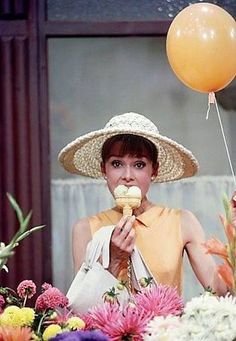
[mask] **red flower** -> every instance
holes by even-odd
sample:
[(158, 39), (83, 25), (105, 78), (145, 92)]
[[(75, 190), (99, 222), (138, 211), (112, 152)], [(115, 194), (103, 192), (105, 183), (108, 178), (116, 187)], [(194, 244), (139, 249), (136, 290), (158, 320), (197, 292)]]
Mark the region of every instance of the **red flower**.
[(36, 287), (35, 283), (31, 280), (24, 280), (19, 284), (17, 288), (17, 292), (20, 298), (25, 298), (25, 297), (29, 298), (33, 297), (36, 292)]
[(41, 310), (39, 311), (50, 309), (54, 309), (58, 307), (64, 308), (65, 307), (68, 305), (68, 298), (58, 289), (54, 287), (51, 287), (45, 291), (40, 295), (38, 297), (36, 301), (36, 309)]

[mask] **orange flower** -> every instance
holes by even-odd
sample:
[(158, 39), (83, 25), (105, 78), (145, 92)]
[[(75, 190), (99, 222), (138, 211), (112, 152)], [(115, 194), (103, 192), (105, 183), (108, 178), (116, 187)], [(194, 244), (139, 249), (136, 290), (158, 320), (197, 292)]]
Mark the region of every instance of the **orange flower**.
[(210, 254), (214, 254), (219, 256), (224, 259), (228, 259), (227, 248), (222, 242), (215, 238), (213, 238), (207, 241), (208, 242), (203, 243), (204, 248), (206, 249), (206, 253)]
[(227, 222), (227, 221), (224, 216), (220, 214), (220, 219), (222, 224), (223, 224), (226, 235), (229, 242), (233, 241), (234, 238), (236, 234), (236, 230), (232, 223)]
[(30, 341), (32, 336), (32, 333), (30, 329), (26, 327), (1, 327), (0, 330), (0, 341)]
[(232, 269), (226, 261), (225, 263), (218, 266), (217, 269), (219, 275), (223, 281), (224, 281), (228, 288), (232, 289), (234, 286), (234, 280), (233, 273)]

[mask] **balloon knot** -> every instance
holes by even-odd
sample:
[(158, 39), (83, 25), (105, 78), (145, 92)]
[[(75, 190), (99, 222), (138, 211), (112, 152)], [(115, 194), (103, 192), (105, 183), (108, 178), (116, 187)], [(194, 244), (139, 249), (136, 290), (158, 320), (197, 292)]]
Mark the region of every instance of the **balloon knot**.
[(211, 104), (215, 104), (216, 102), (215, 94), (214, 92), (210, 92), (208, 95), (208, 108), (206, 116), (206, 120), (208, 120), (209, 117), (210, 107)]

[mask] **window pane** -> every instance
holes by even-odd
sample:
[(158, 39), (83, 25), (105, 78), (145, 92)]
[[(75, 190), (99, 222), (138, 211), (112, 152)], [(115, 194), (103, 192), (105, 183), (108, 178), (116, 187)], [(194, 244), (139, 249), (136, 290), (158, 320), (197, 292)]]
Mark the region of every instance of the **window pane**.
[[(91, 0), (87, 1), (81, 0), (47, 0), (48, 16), (49, 20), (69, 20), (92, 21), (155, 21), (159, 19), (171, 19), (180, 11), (185, 7), (192, 3), (202, 2), (201, 1), (177, 0), (179, 1), (173, 0), (129, 0)], [(227, 10), (232, 15), (236, 16), (236, 4), (235, 0), (215, 0), (206, 2), (210, 3), (217, 4)]]

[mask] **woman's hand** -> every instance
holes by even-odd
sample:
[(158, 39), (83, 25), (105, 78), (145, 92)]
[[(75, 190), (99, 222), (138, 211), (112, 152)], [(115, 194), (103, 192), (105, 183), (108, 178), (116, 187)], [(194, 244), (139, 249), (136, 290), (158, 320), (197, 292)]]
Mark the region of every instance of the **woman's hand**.
[(126, 268), (128, 259), (132, 252), (134, 248), (135, 240), (135, 231), (132, 227), (135, 220), (134, 216), (130, 217), (122, 217), (116, 226), (114, 230), (111, 238), (110, 247), (110, 262), (108, 270), (116, 277), (117, 277), (121, 269)]

